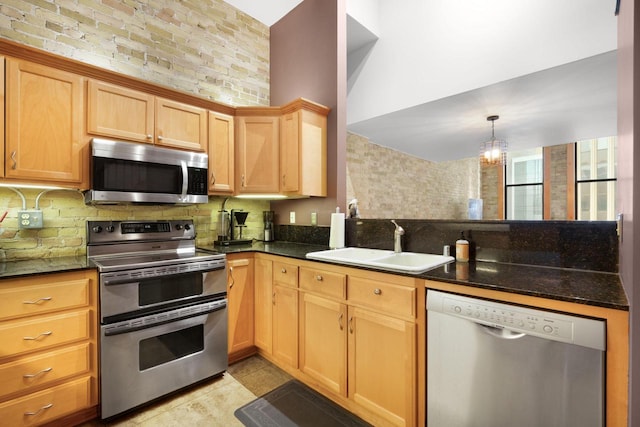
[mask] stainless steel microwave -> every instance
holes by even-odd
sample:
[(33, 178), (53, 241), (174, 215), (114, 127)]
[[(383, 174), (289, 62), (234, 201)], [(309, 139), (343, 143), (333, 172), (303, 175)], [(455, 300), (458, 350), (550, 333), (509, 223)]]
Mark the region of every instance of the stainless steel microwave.
[(143, 203), (170, 204), (191, 204), (208, 202), (208, 154), (160, 147), (146, 144), (93, 138), (91, 142), (91, 189), (85, 193), (85, 204)]

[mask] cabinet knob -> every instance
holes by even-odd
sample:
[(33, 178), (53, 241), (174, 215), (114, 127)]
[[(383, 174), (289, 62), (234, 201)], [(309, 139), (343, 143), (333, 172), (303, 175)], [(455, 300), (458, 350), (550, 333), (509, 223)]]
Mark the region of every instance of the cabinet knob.
[(320, 282), (323, 281), (323, 276), (321, 275), (316, 275), (316, 280)]
[(243, 173), (241, 176), (241, 187), (243, 187), (244, 189), (245, 185), (245, 176)]
[(11, 159), (13, 163), (11, 168), (15, 170), (17, 167), (17, 161), (15, 157), (16, 157), (17, 152), (15, 151), (14, 150), (11, 154)]
[(157, 139), (160, 141), (164, 140), (163, 139), (163, 136), (159, 135), (158, 135)]
[(376, 295), (381, 295), (382, 293), (381, 289), (377, 288), (375, 288), (373, 292)]
[(287, 272), (286, 268), (282, 268), (281, 271), (281, 273), (286, 274)]
[(147, 137), (146, 138), (150, 140), (153, 139), (153, 135), (149, 134), (145, 136)]
[(215, 175), (212, 171), (211, 176), (211, 184), (214, 185), (216, 180), (215, 177)]

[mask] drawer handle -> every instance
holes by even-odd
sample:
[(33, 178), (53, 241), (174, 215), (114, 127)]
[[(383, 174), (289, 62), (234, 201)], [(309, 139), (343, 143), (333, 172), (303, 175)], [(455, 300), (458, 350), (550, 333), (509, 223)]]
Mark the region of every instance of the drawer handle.
[(382, 293), (381, 289), (377, 288), (375, 288), (373, 292), (376, 295), (381, 295)]
[(33, 301), (23, 301), (23, 304), (39, 304), (39, 303), (44, 301), (48, 301), (52, 300), (52, 297), (43, 297)]
[(344, 315), (345, 314), (341, 313), (340, 314), (338, 317), (338, 321), (340, 330), (343, 330), (344, 328), (342, 322)]
[(34, 374), (24, 374), (23, 377), (26, 378), (34, 378), (48, 372), (52, 371), (52, 367), (49, 367), (44, 369)]
[(24, 415), (29, 416), (34, 416), (40, 413), (41, 411), (49, 409), (52, 407), (53, 407), (53, 403), (49, 403), (49, 404), (42, 406), (41, 408), (34, 412), (25, 412)]
[(282, 268), (281, 271), (281, 273), (286, 274), (287, 272), (286, 268)]
[(323, 276), (321, 275), (317, 275), (316, 278), (316, 280), (320, 282), (323, 281)]
[(37, 340), (41, 337), (46, 336), (48, 336), (52, 334), (52, 331), (47, 331), (45, 332), (44, 332), (35, 337), (32, 337), (28, 336), (22, 338), (25, 340)]
[(229, 267), (229, 279), (230, 277), (229, 287), (230, 289), (234, 286), (235, 280), (233, 276), (233, 267)]

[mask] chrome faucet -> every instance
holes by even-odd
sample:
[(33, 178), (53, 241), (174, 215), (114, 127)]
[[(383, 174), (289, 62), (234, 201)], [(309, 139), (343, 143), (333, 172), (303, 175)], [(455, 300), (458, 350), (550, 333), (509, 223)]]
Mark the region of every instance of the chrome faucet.
[(401, 253), (402, 251), (402, 245), (401, 240), (402, 234), (403, 236), (405, 232), (403, 228), (396, 223), (394, 219), (390, 221), (395, 225), (394, 238), (394, 252), (397, 253)]

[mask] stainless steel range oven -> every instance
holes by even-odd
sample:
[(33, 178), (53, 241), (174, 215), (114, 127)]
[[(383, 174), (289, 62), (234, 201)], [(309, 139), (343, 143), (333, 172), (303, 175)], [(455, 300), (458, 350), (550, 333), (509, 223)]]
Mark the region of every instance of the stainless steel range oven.
[(197, 382), (222, 373), (227, 369), (227, 322), (226, 259), (224, 255), (200, 252), (195, 249), (195, 229), (192, 220), (172, 220), (168, 221), (88, 221), (87, 226), (87, 256), (99, 270), (100, 310), (101, 418), (106, 419)]

